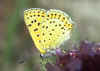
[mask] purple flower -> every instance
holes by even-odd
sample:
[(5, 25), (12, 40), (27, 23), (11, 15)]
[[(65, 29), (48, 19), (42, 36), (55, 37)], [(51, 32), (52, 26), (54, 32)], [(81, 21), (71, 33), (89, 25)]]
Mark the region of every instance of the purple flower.
[(56, 64), (49, 64), (51, 63), (46, 64), (47, 71), (100, 71), (100, 43), (96, 43), (90, 42), (86, 40), (85, 41), (81, 41), (79, 45), (79, 49), (75, 49), (71, 50), (68, 52), (64, 53), (62, 52), (58, 49), (57, 48), (56, 54), (57, 58), (56, 59)]

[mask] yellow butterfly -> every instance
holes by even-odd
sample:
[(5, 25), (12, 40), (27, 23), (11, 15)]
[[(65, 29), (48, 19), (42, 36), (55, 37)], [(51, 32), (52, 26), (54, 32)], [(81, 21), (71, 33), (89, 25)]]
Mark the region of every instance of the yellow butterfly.
[(31, 36), (33, 41), (34, 41), (36, 47), (37, 47), (41, 54), (49, 53), (50, 52), (58, 48), (59, 48), (60, 45), (70, 38), (71, 31), (73, 27), (73, 26), (72, 22), (73, 23), (71, 19), (67, 14), (60, 10), (52, 9), (48, 10), (48, 11), (44, 9), (36, 8), (30, 8), (32, 9), (25, 10), (24, 13), (24, 19), (27, 27)]

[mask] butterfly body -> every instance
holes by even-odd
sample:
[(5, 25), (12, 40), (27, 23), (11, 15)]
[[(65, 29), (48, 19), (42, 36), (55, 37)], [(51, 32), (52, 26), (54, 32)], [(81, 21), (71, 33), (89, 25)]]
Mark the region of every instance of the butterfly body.
[(24, 12), (24, 19), (27, 27), (32, 38), (32, 39), (34, 42), (36, 46), (39, 50), (41, 54), (44, 54), (56, 49), (58, 47), (65, 41), (69, 39), (70, 38), (70, 34), (72, 29), (72, 22), (70, 20), (71, 18), (65, 13), (59, 10), (53, 9), (51, 9), (47, 11), (43, 9), (36, 8), (36, 9), (34, 8), (30, 8), (32, 9), (29, 9), (25, 11)]

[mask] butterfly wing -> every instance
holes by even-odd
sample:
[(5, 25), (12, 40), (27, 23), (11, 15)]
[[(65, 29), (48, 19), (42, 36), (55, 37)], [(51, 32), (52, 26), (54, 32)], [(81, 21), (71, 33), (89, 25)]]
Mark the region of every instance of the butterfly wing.
[(71, 20), (69, 16), (63, 12), (59, 10), (54, 9), (50, 9), (50, 10), (46, 12), (46, 10), (42, 9), (33, 9), (35, 8), (31, 9), (33, 8), (29, 9), (24, 12), (24, 18), (26, 25), (33, 40), (37, 48), (39, 49), (40, 53), (44, 54), (45, 53), (51, 51), (55, 49), (64, 42), (64, 41), (69, 39), (70, 37), (70, 33), (72, 29), (72, 24), (70, 20)]
[(41, 31), (42, 33), (41, 27), (42, 23), (43, 25), (44, 19), (46, 16), (46, 11), (44, 9), (40, 9), (36, 8), (37, 9), (33, 8), (30, 8), (32, 9), (25, 10), (24, 13), (24, 17), (25, 23), (28, 29), (33, 41), (34, 41), (35, 45), (40, 51), (41, 53), (45, 53), (45, 51), (43, 49), (43, 43), (42, 42), (43, 38), (41, 34), (42, 34)]
[[(45, 24), (45, 27), (42, 32), (46, 33), (43, 37), (44, 41), (44, 45), (46, 45), (43, 47), (47, 48), (47, 52), (48, 52), (52, 49), (55, 49), (66, 40), (68, 40), (70, 37), (70, 33), (72, 29), (72, 24), (70, 20), (69, 22), (69, 18), (71, 18), (66, 14), (63, 12), (59, 10), (52, 9), (48, 11), (47, 10), (47, 15), (46, 20), (47, 20)], [(47, 41), (49, 42), (46, 42)]]

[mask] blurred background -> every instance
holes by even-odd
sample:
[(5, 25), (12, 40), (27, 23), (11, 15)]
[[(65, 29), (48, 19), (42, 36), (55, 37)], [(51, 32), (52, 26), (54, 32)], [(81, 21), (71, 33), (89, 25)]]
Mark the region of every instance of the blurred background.
[(95, 42), (99, 42), (100, 40), (100, 0), (0, 0), (0, 71), (39, 71), (39, 53), (36, 48), (33, 48), (34, 44), (31, 39), (31, 38), (28, 33), (24, 30), (24, 26), (23, 11), (28, 8), (42, 8), (47, 10), (52, 8), (53, 9), (59, 9), (69, 14), (72, 18), (72, 19), (75, 23), (75, 29), (77, 29), (73, 33), (72, 37), (75, 42), (77, 42), (81, 40), (85, 40), (86, 39)]

